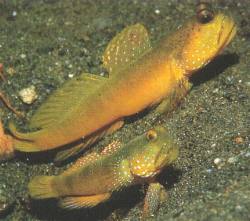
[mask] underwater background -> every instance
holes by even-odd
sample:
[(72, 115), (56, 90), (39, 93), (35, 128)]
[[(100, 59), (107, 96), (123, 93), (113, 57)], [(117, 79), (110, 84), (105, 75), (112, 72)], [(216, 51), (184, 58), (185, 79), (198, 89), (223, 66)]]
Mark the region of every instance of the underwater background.
[[(156, 220), (250, 220), (250, 156), (249, 133), (250, 53), (250, 1), (246, 0), (235, 1), (231, 0), (210, 1), (215, 9), (220, 9), (232, 15), (237, 22), (238, 30), (236, 37), (223, 53), (197, 75), (193, 77), (194, 87), (179, 107), (169, 116), (160, 116), (150, 111), (128, 119), (124, 127), (113, 134), (102, 139), (94, 148), (100, 148), (117, 139), (125, 143), (160, 122), (170, 130), (181, 148), (180, 156), (173, 166), (165, 171), (162, 176), (169, 194), (168, 200), (160, 209), (158, 214), (151, 219)], [(106, 46), (113, 36), (127, 26), (138, 22), (143, 24), (148, 28), (153, 44), (164, 35), (172, 32), (195, 13), (196, 1), (135, 0), (25, 0), (0, 0), (0, 61), (4, 66), (4, 71), (7, 82), (0, 82), (0, 88), (18, 109), (26, 113), (28, 119), (50, 93), (68, 79), (83, 72), (104, 73), (100, 67), (102, 54)], [(14, 159), (0, 164), (0, 220), (119, 220), (139, 220), (144, 197), (144, 190), (140, 187), (134, 187), (114, 196), (112, 200), (95, 208), (70, 211), (58, 209), (55, 201), (31, 202), (27, 193), (27, 184), (34, 175), (54, 175), (64, 170), (69, 164), (61, 166), (54, 165), (46, 154), (38, 154), (34, 156), (21, 155)], [(31, 105), (24, 104), (18, 95), (21, 89), (35, 87), (37, 98)], [(5, 123), (16, 117), (0, 102), (0, 117)]]

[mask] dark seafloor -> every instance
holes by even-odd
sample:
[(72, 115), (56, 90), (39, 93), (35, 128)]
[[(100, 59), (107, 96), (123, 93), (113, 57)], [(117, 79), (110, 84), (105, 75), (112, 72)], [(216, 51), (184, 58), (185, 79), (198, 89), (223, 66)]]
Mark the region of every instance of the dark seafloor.
[[(212, 1), (214, 7), (222, 9), (232, 14), (238, 24), (237, 36), (220, 57), (193, 78), (195, 85), (191, 92), (173, 114), (167, 117), (157, 116), (151, 112), (130, 118), (122, 129), (104, 139), (95, 146), (99, 148), (118, 138), (124, 143), (160, 122), (167, 126), (181, 147), (180, 155), (175, 164), (162, 175), (163, 180), (169, 190), (169, 199), (151, 220), (220, 220), (250, 220), (250, 153), (249, 138), (250, 40), (250, 0), (224, 0), (222, 1)], [(154, 42), (166, 33), (170, 33), (194, 13), (196, 1), (138, 0), (72, 0), (0, 0), (0, 63), (4, 64), (5, 75), (8, 79), (7, 83), (0, 82), (0, 89), (6, 93), (17, 108), (30, 116), (51, 92), (69, 78), (82, 72), (100, 73), (102, 71), (99, 67), (103, 50), (112, 37), (126, 26), (138, 22), (145, 24), (149, 31)], [(34, 175), (49, 174), (57, 174), (68, 166), (59, 167), (50, 163), (46, 154), (38, 154), (32, 157), (21, 155), (16, 159), (0, 164), (0, 220), (9, 220), (138, 220), (142, 206), (144, 192), (142, 188), (134, 187), (114, 196), (111, 201), (90, 210), (65, 211), (58, 209), (55, 201), (30, 202), (27, 192), (27, 183)], [(32, 105), (23, 104), (18, 95), (19, 90), (35, 85), (38, 98)], [(5, 122), (16, 117), (0, 102), (0, 117)], [(3, 206), (9, 206), (5, 211)]]

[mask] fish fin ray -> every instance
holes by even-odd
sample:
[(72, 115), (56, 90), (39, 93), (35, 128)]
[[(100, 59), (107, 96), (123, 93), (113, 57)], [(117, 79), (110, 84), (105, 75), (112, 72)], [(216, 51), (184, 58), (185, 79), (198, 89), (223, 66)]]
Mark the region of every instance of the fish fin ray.
[(151, 45), (148, 33), (146, 29), (143, 25), (138, 23), (139, 24), (132, 25), (125, 28), (112, 39), (105, 50), (102, 58), (103, 62), (103, 67), (107, 69), (110, 75), (117, 73), (132, 63), (133, 63), (143, 55), (149, 50), (151, 49)]
[(83, 143), (80, 143), (74, 146), (69, 148), (70, 149), (60, 150), (57, 152), (55, 157), (54, 160), (55, 163), (59, 163), (64, 161), (72, 156), (77, 155), (84, 147), (83, 148)]
[(59, 163), (69, 158), (78, 154), (82, 151), (87, 147), (93, 144), (102, 138), (102, 137), (112, 133), (121, 127), (124, 123), (124, 121), (123, 120), (119, 120), (114, 123), (96, 132), (88, 137), (87, 136), (83, 142), (84, 143), (77, 144), (77, 145), (72, 147), (69, 149), (59, 151), (56, 155), (54, 161), (58, 163)]
[(162, 102), (156, 107), (155, 112), (160, 114), (164, 114), (167, 115), (172, 112), (184, 98), (188, 92), (192, 87), (192, 83), (191, 83), (187, 80), (183, 80), (176, 86), (175, 90), (173, 90), (171, 94), (162, 100)]
[(63, 175), (71, 174), (75, 171), (81, 167), (85, 167), (86, 166), (90, 163), (92, 163), (98, 159), (99, 159), (100, 156), (101, 155), (95, 152), (93, 152), (89, 154), (78, 159), (73, 165), (63, 172)]
[(84, 73), (67, 81), (66, 81), (64, 85), (53, 92), (43, 104), (38, 109), (32, 117), (29, 124), (29, 128), (46, 128), (50, 127), (56, 122), (57, 124), (65, 120), (71, 113), (73, 109), (77, 107), (77, 105), (84, 103), (84, 101), (88, 100), (87, 98), (103, 84), (107, 78), (99, 76), (92, 74)]
[(93, 152), (85, 156), (81, 157), (70, 167), (65, 171), (64, 171), (63, 175), (68, 174), (72, 174), (72, 173), (80, 168), (84, 167), (91, 163), (100, 159), (100, 157), (106, 156), (112, 154), (118, 150), (121, 146), (121, 143), (118, 141), (113, 141), (102, 150), (101, 153)]
[(32, 198), (36, 199), (40, 199), (53, 198), (58, 197), (58, 193), (53, 189), (52, 183), (54, 176), (36, 176), (38, 177), (34, 177), (29, 183), (28, 186), (29, 194)]
[(105, 201), (109, 199), (111, 195), (110, 193), (105, 193), (101, 194), (88, 196), (77, 196), (65, 197), (65, 198), (60, 200), (60, 206), (67, 209), (75, 209), (80, 208), (93, 207), (100, 203)]
[(42, 150), (40, 149), (39, 149), (35, 143), (23, 140), (15, 140), (14, 143), (14, 148), (16, 151), (25, 152), (38, 152)]
[(19, 132), (15, 124), (11, 121), (10, 120), (9, 126), (9, 130), (14, 139), (13, 140), (14, 149), (18, 151), (25, 152), (36, 152), (41, 150), (39, 149), (34, 141), (35, 136), (40, 132), (39, 130), (34, 132)]
[(163, 203), (166, 202), (167, 198), (167, 193), (165, 187), (159, 183), (150, 183), (144, 200), (143, 214), (143, 218), (147, 218), (154, 215), (158, 210)]
[(104, 148), (101, 152), (101, 156), (104, 156), (112, 154), (118, 150), (118, 148), (119, 150), (121, 146), (121, 142), (117, 140), (112, 141), (109, 145), (108, 145), (105, 147)]

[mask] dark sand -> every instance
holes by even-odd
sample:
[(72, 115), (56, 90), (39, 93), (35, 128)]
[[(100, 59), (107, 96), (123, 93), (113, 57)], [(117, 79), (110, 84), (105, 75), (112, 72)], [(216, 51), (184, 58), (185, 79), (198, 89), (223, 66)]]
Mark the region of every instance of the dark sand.
[[(160, 122), (167, 126), (181, 147), (181, 154), (173, 167), (167, 170), (164, 176), (170, 199), (160, 208), (159, 213), (151, 220), (201, 220), (205, 221), (240, 220), (245, 221), (250, 220), (250, 179), (249, 114), (250, 60), (250, 1), (244, 0), (238, 1), (228, 0), (217, 3), (213, 1), (215, 7), (220, 8), (232, 14), (238, 24), (238, 33), (233, 41), (220, 57), (193, 79), (195, 84), (191, 92), (174, 113), (167, 118), (155, 116), (152, 112), (129, 120), (121, 130), (98, 143), (99, 148), (115, 139), (125, 142)], [(100, 58), (105, 47), (115, 34), (127, 25), (141, 22), (148, 28), (154, 42), (163, 35), (170, 32), (194, 14), (195, 1), (137, 0), (98, 0), (94, 1), (48, 0), (39, 0), (35, 1), (25, 0), (14, 1), (0, 0), (0, 63), (3, 63), (8, 82), (0, 85), (2, 91), (6, 93), (17, 108), (27, 113), (28, 118), (51, 92), (71, 76), (83, 72), (100, 73)], [(14, 160), (0, 164), (0, 207), (5, 203), (13, 203), (10, 209), (0, 216), (4, 220), (103, 220), (138, 220), (144, 196), (142, 188), (135, 187), (116, 195), (113, 200), (91, 210), (63, 211), (57, 208), (55, 201), (37, 202), (30, 202), (27, 193), (27, 183), (34, 175), (56, 174), (67, 166), (58, 167), (48, 162), (46, 153), (33, 156), (19, 156)], [(19, 90), (35, 85), (38, 95), (38, 100), (30, 106), (22, 103), (18, 96)], [(0, 117), (6, 122), (15, 117), (1, 104)]]

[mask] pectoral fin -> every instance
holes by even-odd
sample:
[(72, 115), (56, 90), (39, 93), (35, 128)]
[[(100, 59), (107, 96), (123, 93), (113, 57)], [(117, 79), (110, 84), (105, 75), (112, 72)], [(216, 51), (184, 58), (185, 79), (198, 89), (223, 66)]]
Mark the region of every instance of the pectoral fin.
[(88, 207), (93, 207), (100, 203), (105, 201), (109, 199), (111, 195), (110, 193), (106, 193), (102, 194), (89, 196), (77, 196), (67, 197), (61, 200), (60, 202), (60, 206), (67, 209), (74, 209)]
[(121, 32), (114, 37), (108, 45), (103, 55), (103, 65), (108, 71), (110, 75), (115, 74), (119, 72), (135, 61), (143, 55), (149, 50), (151, 49), (150, 39), (149, 38), (148, 33), (145, 27), (141, 24), (136, 24), (127, 27)]
[(155, 112), (162, 114), (168, 114), (176, 108), (176, 107), (186, 95), (191, 88), (192, 88), (192, 84), (187, 80), (182, 80), (184, 81), (180, 82), (172, 92), (171, 94), (170, 94), (156, 107)]
[(143, 214), (143, 218), (146, 218), (150, 216), (155, 214), (159, 208), (161, 204), (162, 203), (166, 201), (167, 197), (167, 193), (165, 189), (165, 187), (158, 183), (151, 183), (148, 188), (144, 202)]

